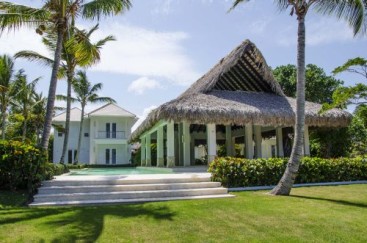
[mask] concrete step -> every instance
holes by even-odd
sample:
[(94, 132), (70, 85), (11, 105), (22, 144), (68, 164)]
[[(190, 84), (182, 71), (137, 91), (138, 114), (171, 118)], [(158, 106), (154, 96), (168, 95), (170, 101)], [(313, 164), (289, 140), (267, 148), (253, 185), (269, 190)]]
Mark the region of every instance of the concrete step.
[(228, 194), (228, 189), (221, 187), (215, 188), (209, 188), (187, 189), (165, 190), (159, 190), (137, 191), (109, 192), (101, 192), (79, 193), (63, 194), (65, 193), (51, 194), (44, 194), (42, 195), (38, 194), (34, 196), (34, 203), (49, 202), (76, 201), (101, 200), (103, 197), (103, 200), (113, 200), (128, 199), (151, 198), (179, 197), (201, 196), (210, 195)]
[(116, 185), (105, 185), (71, 186), (44, 186), (38, 189), (38, 195), (57, 194), (85, 193), (98, 192), (106, 192), (129, 191), (137, 191), (160, 190), (170, 190), (183, 189), (206, 188), (213, 188), (221, 186), (219, 182), (191, 182), (187, 183), (174, 183), (152, 184), (138, 184)]
[(104, 185), (120, 185), (143, 184), (154, 184), (175, 183), (179, 183), (202, 182), (210, 182), (210, 177), (206, 176), (196, 176), (198, 177), (193, 177), (171, 178), (134, 178), (132, 179), (128, 177), (127, 178), (109, 179), (84, 180), (78, 179), (80, 180), (67, 179), (69, 180), (57, 180), (45, 181), (41, 184), (45, 187), (58, 186), (81, 186)]
[(94, 200), (69, 201), (62, 201), (40, 202), (34, 202), (28, 205), (31, 207), (48, 206), (60, 206), (83, 205), (88, 205), (111, 204), (124, 204), (122, 203), (129, 204), (134, 203), (153, 202), (160, 201), (183, 200), (203, 199), (222, 198), (231, 198), (236, 196), (229, 194), (218, 194), (216, 195), (191, 196), (179, 197), (170, 197), (144, 198), (124, 199), (104, 200), (106, 199)]

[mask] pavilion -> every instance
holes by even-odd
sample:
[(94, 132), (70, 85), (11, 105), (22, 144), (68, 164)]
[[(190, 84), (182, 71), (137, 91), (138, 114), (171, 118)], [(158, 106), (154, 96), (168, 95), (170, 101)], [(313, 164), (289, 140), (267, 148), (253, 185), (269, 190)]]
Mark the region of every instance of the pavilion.
[[(151, 146), (153, 142), (157, 145), (157, 149), (154, 160), (158, 166), (189, 166), (195, 164), (194, 147), (200, 144), (205, 145), (208, 164), (217, 156), (217, 144), (225, 145), (227, 156), (234, 156), (234, 143), (243, 143), (245, 158), (262, 158), (264, 153), (262, 143), (271, 137), (275, 142), (273, 156), (280, 157), (289, 156), (289, 152), (285, 152), (285, 146), (292, 146), (289, 141), (292, 137), (295, 122), (296, 100), (285, 96), (280, 86), (273, 76), (271, 71), (261, 53), (251, 41), (246, 40), (225, 57), (208, 72), (177, 98), (168, 102), (153, 110), (131, 136), (130, 141), (141, 141), (141, 166), (152, 166), (152, 156)], [(347, 126), (351, 119), (351, 114), (338, 108), (319, 114), (322, 105), (306, 101), (306, 117), (304, 135), (304, 155), (310, 155), (308, 127), (340, 127)]]

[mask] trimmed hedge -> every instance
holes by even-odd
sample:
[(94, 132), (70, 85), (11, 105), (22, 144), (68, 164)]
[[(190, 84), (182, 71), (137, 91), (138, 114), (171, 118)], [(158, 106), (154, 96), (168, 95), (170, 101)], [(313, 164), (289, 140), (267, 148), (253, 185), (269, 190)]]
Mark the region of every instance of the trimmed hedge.
[[(212, 175), (212, 180), (220, 182), (225, 186), (230, 187), (256, 186), (275, 185), (278, 183), (285, 170), (288, 159), (284, 158), (256, 159), (251, 160), (242, 158), (224, 157), (219, 157), (212, 162), (209, 167), (209, 171)], [(302, 159), (298, 175), (295, 183), (333, 182), (344, 181), (367, 180), (367, 161), (361, 158), (347, 158), (327, 159), (306, 157)]]
[(52, 179), (53, 175), (61, 174), (65, 172), (64, 166), (59, 166), (46, 162), (47, 155), (39, 149), (32, 145), (16, 141), (6, 141), (0, 140), (0, 188), (14, 190), (22, 188), (22, 189), (27, 188), (29, 193), (33, 193), (42, 180)]

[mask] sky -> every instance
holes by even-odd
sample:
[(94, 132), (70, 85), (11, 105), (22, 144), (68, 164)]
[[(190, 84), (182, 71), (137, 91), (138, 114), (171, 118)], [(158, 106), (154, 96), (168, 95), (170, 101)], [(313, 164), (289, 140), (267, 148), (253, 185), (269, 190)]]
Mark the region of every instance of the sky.
[[(179, 95), (233, 49), (246, 39), (250, 39), (260, 50), (270, 66), (274, 68), (281, 65), (296, 64), (297, 21), (295, 16), (290, 16), (289, 12), (279, 12), (273, 2), (268, 0), (259, 0), (239, 5), (235, 10), (228, 12), (233, 1), (229, 0), (154, 0), (136, 1), (132, 0), (132, 8), (121, 15), (100, 19), (99, 29), (92, 38), (94, 42), (112, 34), (117, 41), (107, 43), (101, 51), (101, 61), (96, 65), (86, 70), (89, 79), (93, 84), (101, 82), (104, 86), (99, 96), (109, 96), (116, 100), (118, 105), (137, 115), (140, 119), (136, 125), (153, 109)], [(313, 63), (323, 68), (328, 75), (336, 67), (341, 65), (349, 59), (359, 56), (367, 58), (367, 37), (354, 37), (351, 28), (343, 21), (331, 16), (322, 16), (311, 10), (306, 19), (306, 63)], [(17, 31), (5, 32), (0, 36), (0, 54), (13, 55), (20, 50), (33, 50), (52, 57), (41, 42), (41, 36), (31, 29), (23, 28)], [(16, 69), (24, 69), (30, 80), (42, 77), (38, 85), (38, 91), (46, 95), (48, 91), (51, 68), (17, 58)], [(358, 76), (343, 74), (336, 77), (344, 81), (345, 85), (351, 85), (358, 82), (364, 82)], [(37, 7), (43, 5), (41, 0), (15, 0), (16, 3)], [(89, 29), (98, 22), (78, 19), (79, 28)], [(66, 81), (58, 81), (57, 94), (66, 94)], [(91, 111), (102, 104), (95, 104), (87, 107), (87, 111)], [(66, 106), (61, 102), (56, 103), (60, 106)]]

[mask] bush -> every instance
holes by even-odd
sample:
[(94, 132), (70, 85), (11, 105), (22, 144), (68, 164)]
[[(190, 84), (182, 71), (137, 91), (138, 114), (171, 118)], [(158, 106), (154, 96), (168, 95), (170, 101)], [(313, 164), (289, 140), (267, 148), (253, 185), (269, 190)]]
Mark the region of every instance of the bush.
[[(288, 159), (284, 158), (258, 159), (251, 160), (247, 159), (228, 157), (222, 157), (215, 160), (210, 164), (209, 171), (212, 175), (212, 180), (221, 182), (224, 186), (231, 187), (254, 186), (258, 186), (273, 185), (277, 184), (284, 172)], [(349, 158), (327, 159), (305, 157), (301, 162), (299, 173), (296, 179), (296, 183), (330, 182), (346, 181), (363, 180), (367, 180), (367, 162), (361, 158)]]
[(0, 188), (13, 190), (27, 188), (30, 194), (34, 192), (34, 191), (42, 180), (51, 179), (56, 174), (61, 173), (62, 169), (59, 167), (46, 162), (47, 155), (37, 148), (35, 146), (17, 141), (0, 141)]

